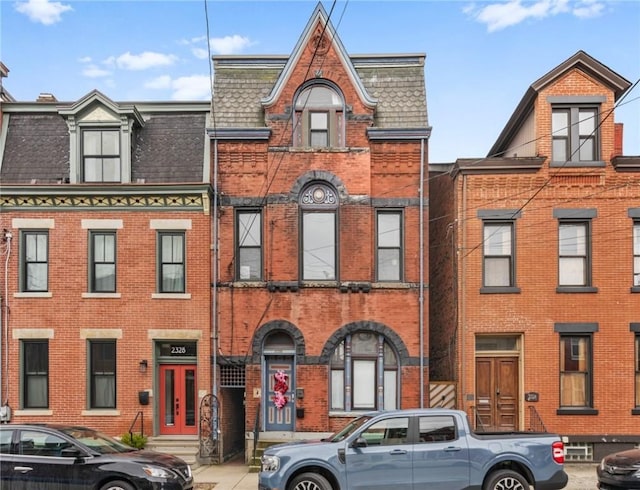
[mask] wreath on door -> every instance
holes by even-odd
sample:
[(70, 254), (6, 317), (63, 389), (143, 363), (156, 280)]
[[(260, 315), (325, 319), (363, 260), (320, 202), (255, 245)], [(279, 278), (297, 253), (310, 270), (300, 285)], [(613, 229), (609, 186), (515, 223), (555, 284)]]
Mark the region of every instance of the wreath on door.
[(274, 395), (272, 399), (275, 405), (278, 409), (282, 409), (288, 402), (288, 398), (286, 394), (289, 389), (288, 382), (288, 375), (284, 371), (280, 370), (274, 374)]

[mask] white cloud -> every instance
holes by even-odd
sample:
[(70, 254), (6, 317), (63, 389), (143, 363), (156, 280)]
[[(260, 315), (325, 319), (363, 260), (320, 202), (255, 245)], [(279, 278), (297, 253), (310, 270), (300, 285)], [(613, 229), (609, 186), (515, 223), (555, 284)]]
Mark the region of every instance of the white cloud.
[(210, 46), (214, 53), (219, 54), (237, 54), (247, 47), (255, 44), (249, 40), (249, 38), (238, 35), (234, 35), (232, 36), (227, 36), (220, 38), (214, 38), (210, 40)]
[(83, 75), (89, 78), (102, 78), (110, 76), (111, 72), (107, 70), (101, 68), (93, 64), (90, 64), (83, 69), (82, 72)]
[(83, 63), (90, 63), (92, 62), (92, 58), (89, 56), (85, 56), (85, 57), (80, 58), (79, 57), (78, 62), (85, 64)]
[(28, 0), (25, 2), (17, 2), (15, 5), (15, 9), (20, 13), (27, 15), (30, 20), (34, 22), (41, 23), (45, 25), (51, 25), (61, 21), (61, 17), (64, 12), (74, 10), (70, 5), (64, 5), (59, 2), (52, 2), (48, 0)]
[(191, 51), (194, 56), (199, 59), (207, 59), (208, 57), (208, 52), (205, 48), (201, 48), (193, 47)]
[(208, 100), (211, 96), (211, 85), (209, 76), (203, 75), (196, 75), (180, 77), (176, 79), (172, 79), (166, 75), (151, 80), (145, 83), (145, 88), (152, 89), (168, 89), (172, 91), (171, 100)]
[(151, 80), (150, 80), (144, 84), (144, 87), (150, 89), (164, 89), (171, 88), (171, 77), (167, 75), (164, 75)]
[(604, 8), (604, 4), (597, 0), (585, 0), (578, 3), (578, 5), (573, 9), (573, 13), (576, 17), (581, 18), (591, 18), (599, 16), (603, 12)]
[(487, 31), (494, 32), (518, 24), (528, 19), (540, 20), (552, 16), (568, 13), (580, 18), (598, 16), (602, 11), (604, 6), (601, 0), (579, 0), (574, 8), (570, 7), (569, 0), (536, 0), (532, 2), (524, 2), (520, 0), (509, 0), (509, 1), (486, 5), (478, 9), (474, 6), (470, 6), (464, 9), (465, 13), (472, 15), (479, 22), (487, 25)]
[(104, 63), (111, 66), (115, 65), (119, 68), (126, 70), (138, 71), (161, 66), (168, 66), (173, 64), (177, 61), (177, 56), (151, 52), (145, 52), (135, 55), (127, 52), (117, 57), (111, 57), (105, 60)]

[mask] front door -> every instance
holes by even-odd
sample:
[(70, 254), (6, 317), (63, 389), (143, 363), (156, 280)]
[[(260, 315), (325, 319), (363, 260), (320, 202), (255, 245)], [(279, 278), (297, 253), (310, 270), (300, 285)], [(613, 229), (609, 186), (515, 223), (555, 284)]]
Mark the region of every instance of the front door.
[(478, 431), (511, 431), (518, 430), (518, 400), (519, 396), (518, 369), (518, 357), (477, 357), (476, 362), (476, 409), (478, 417), (476, 421), (476, 427)]
[(167, 435), (184, 435), (197, 434), (196, 413), (197, 399), (196, 386), (196, 365), (160, 365), (159, 379), (160, 385), (160, 434)]
[(265, 431), (294, 431), (294, 419), (295, 409), (293, 356), (268, 356), (266, 359), (266, 373), (267, 379), (263, 386), (268, 387), (265, 403)]

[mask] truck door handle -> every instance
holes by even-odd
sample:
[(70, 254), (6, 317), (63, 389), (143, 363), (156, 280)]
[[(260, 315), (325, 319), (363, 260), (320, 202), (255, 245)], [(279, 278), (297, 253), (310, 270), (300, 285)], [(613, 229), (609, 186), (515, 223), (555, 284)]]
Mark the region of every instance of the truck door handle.
[(389, 454), (394, 455), (402, 455), (407, 454), (407, 450), (395, 449), (389, 452), (391, 453)]
[(450, 446), (446, 448), (443, 450), (446, 452), (456, 452), (461, 450), (462, 448), (460, 447)]
[(33, 470), (33, 468), (32, 467), (20, 466), (16, 466), (15, 468), (14, 466), (14, 471), (20, 472), (22, 473), (26, 473)]

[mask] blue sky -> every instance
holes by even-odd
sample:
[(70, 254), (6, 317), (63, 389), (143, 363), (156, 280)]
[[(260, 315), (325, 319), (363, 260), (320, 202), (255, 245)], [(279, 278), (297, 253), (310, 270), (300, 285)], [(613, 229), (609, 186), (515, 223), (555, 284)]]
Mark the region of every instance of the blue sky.
[[(633, 0), (616, 1), (606, 0), (408, 1), (324, 0), (323, 4), (348, 53), (425, 53), (428, 113), (432, 134), (429, 144), (429, 162), (436, 163), (486, 156), (529, 85), (581, 49), (633, 83), (640, 79), (640, 2)], [(105, 1), (0, 0), (0, 59), (11, 72), (2, 84), (16, 100), (34, 101), (43, 92), (54, 94), (59, 101), (74, 101), (96, 88), (115, 101), (182, 100), (207, 100), (210, 96), (210, 69), (207, 45), (208, 37), (211, 54), (290, 54), (318, 1), (117, 0)], [(624, 123), (624, 154), (640, 156), (640, 87), (635, 88), (616, 111), (616, 121)]]

